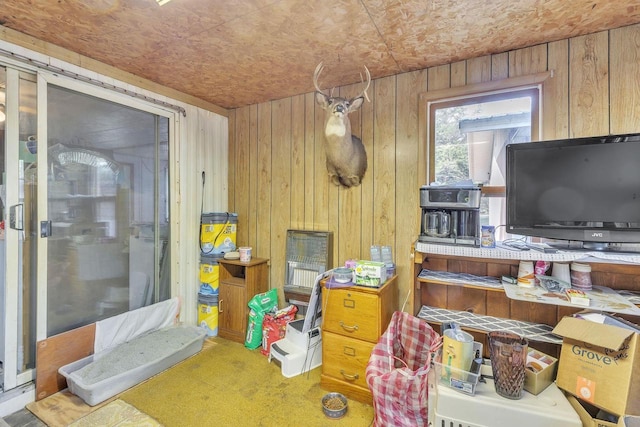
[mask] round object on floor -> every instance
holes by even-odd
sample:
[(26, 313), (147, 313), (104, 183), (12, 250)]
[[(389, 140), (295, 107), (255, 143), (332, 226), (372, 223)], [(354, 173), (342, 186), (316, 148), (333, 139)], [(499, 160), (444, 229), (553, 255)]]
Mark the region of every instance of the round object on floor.
[(331, 392), (322, 397), (322, 405), (324, 414), (328, 417), (334, 419), (342, 418), (346, 413), (348, 408), (348, 404), (347, 399), (343, 394), (335, 392)]

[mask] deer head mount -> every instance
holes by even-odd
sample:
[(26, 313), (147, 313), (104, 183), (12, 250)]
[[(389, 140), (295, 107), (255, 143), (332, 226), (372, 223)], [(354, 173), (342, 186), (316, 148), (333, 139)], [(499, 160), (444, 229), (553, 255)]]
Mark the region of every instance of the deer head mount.
[(351, 126), (348, 114), (359, 109), (367, 96), (366, 92), (371, 82), (371, 76), (365, 65), (366, 83), (364, 90), (354, 98), (348, 99), (325, 94), (317, 81), (324, 68), (322, 61), (316, 68), (313, 78), (316, 91), (315, 96), (316, 101), (326, 112), (324, 132), (326, 143), (326, 165), (331, 181), (335, 184), (349, 188), (360, 184), (367, 168), (367, 155), (362, 141), (351, 133)]

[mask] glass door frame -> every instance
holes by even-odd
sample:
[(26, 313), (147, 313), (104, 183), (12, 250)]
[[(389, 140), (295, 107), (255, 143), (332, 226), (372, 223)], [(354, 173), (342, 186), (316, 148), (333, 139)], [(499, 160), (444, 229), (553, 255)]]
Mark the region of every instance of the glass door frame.
[[(9, 250), (9, 248), (20, 248), (20, 235), (22, 231), (12, 229), (7, 222), (5, 233), (5, 302), (4, 313), (5, 317), (3, 374), (4, 378), (3, 390), (7, 391), (32, 380), (34, 375), (30, 370), (18, 374), (18, 352), (20, 336), (18, 336), (19, 296), (18, 284), (22, 282), (20, 275), (20, 266), (22, 262), (21, 251), (17, 250)], [(6, 120), (5, 134), (6, 200), (6, 209), (20, 203), (19, 180), (19, 90), (20, 70), (6, 66), (6, 102), (5, 106)]]
[[(47, 89), (49, 84), (57, 86), (147, 112), (169, 119), (169, 172), (171, 177), (177, 177), (177, 152), (176, 147), (180, 130), (180, 114), (176, 111), (159, 107), (155, 105), (133, 97), (87, 83), (60, 76), (46, 71), (39, 71), (37, 92), (38, 100), (38, 134), (37, 161), (39, 165), (48, 164), (48, 134), (47, 129), (48, 113), (47, 109), (48, 101)], [(47, 320), (48, 306), (47, 301), (48, 273), (48, 243), (47, 238), (39, 237), (37, 252), (37, 306), (36, 339), (39, 341), (47, 338)], [(49, 219), (48, 206), (48, 185), (38, 185), (38, 215), (37, 224), (41, 224)], [(170, 249), (172, 254), (176, 254), (177, 218), (178, 208), (176, 203), (170, 201), (169, 206), (171, 218), (170, 223)], [(173, 287), (177, 278), (176, 260), (172, 256), (170, 282), (172, 286), (171, 292), (173, 296), (177, 292)], [(47, 183), (48, 177), (47, 168), (38, 168), (37, 179), (39, 183)], [(176, 191), (179, 180), (173, 179), (169, 189), (169, 200), (176, 200)], [(163, 179), (160, 175), (155, 179)]]

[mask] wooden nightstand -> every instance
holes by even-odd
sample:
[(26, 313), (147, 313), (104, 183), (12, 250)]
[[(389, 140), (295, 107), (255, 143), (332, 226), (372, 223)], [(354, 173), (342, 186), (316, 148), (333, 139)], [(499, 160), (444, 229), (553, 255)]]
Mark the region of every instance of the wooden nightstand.
[(322, 363), (321, 387), (330, 391), (340, 392), (353, 399), (371, 404), (372, 396), (366, 383), (365, 370), (372, 350), (379, 338), (386, 329), (394, 311), (398, 309), (397, 276), (393, 276), (380, 288), (354, 286), (347, 288), (331, 289), (323, 288), (322, 293), (323, 306), (322, 345)]
[(231, 340), (244, 343), (249, 309), (247, 305), (249, 301), (254, 295), (265, 292), (269, 289), (268, 268), (268, 259), (258, 258), (253, 258), (248, 262), (243, 262), (236, 260), (219, 259), (218, 263), (220, 267), (219, 298), (219, 336)]

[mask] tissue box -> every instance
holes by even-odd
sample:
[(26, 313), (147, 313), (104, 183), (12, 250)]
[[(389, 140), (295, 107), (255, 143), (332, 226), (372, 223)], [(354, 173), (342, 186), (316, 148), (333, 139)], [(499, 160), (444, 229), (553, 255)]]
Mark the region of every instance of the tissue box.
[(385, 263), (372, 261), (360, 260), (356, 263), (355, 272), (355, 281), (356, 285), (375, 287), (380, 287), (387, 279), (387, 271)]
[(554, 381), (556, 377), (557, 359), (534, 349), (530, 349), (527, 356), (525, 375), (524, 389), (533, 395), (537, 395), (550, 385)]

